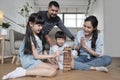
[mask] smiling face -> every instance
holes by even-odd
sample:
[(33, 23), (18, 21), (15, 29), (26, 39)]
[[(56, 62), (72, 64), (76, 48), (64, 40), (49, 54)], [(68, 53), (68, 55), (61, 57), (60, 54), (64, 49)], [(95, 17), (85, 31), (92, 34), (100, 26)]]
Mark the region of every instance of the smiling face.
[(83, 29), (85, 34), (85, 36), (89, 36), (89, 38), (94, 30), (95, 30), (90, 21), (85, 21)]
[(57, 13), (58, 15), (59, 8), (54, 6), (53, 4), (52, 6), (48, 8), (48, 13), (47, 14), (49, 18), (53, 18), (56, 17)]
[(40, 33), (41, 29), (42, 29), (42, 25), (40, 24), (38, 24), (30, 23), (30, 25), (34, 34), (36, 34)]
[(65, 44), (65, 39), (63, 38), (58, 38), (57, 37), (56, 42), (59, 47), (63, 46), (64, 42)]

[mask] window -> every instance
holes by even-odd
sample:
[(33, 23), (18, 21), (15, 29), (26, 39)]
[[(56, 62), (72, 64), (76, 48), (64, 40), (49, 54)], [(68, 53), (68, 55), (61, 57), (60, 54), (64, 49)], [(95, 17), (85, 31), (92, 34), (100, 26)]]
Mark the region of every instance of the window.
[(70, 27), (75, 27), (76, 25), (76, 15), (72, 14), (65, 14), (64, 17), (64, 22), (65, 26)]
[(67, 27), (74, 27), (78, 28), (83, 26), (83, 23), (85, 18), (85, 14), (81, 14), (77, 13), (78, 14), (72, 13), (74, 14), (68, 13), (61, 13), (63, 14), (58, 14), (58, 15), (61, 19), (62, 20), (63, 20), (64, 25)]

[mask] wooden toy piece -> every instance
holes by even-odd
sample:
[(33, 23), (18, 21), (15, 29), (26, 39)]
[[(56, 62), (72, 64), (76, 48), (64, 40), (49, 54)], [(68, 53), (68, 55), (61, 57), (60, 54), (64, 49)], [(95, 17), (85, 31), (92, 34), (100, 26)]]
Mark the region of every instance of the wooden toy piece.
[(70, 47), (65, 47), (63, 53), (64, 51), (63, 58), (63, 71), (66, 71), (64, 72), (69, 71), (71, 70), (71, 52), (72, 48)]

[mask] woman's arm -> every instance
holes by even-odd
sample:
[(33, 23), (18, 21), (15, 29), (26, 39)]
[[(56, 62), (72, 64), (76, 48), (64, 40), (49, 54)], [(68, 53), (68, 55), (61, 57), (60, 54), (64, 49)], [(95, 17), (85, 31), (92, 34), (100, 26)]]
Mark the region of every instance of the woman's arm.
[(80, 43), (79, 45), (75, 47), (75, 50), (79, 51), (81, 47)]
[(93, 50), (86, 45), (84, 40), (85, 39), (81, 38), (81, 46), (85, 49), (92, 55), (98, 57), (99, 56), (96, 51)]
[(80, 38), (81, 40), (81, 32), (79, 32), (81, 31), (77, 32), (76, 37), (75, 35), (74, 47), (75, 50), (79, 51), (81, 47)]
[(90, 54), (94, 56), (99, 57), (99, 54), (95, 53), (97, 52), (93, 50), (87, 46), (85, 46), (84, 49), (86, 49)]

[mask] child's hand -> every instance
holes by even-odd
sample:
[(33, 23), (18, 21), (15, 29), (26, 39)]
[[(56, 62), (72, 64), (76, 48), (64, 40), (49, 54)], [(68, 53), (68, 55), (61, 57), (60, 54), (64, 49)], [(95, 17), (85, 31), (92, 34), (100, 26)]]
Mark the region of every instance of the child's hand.
[(57, 65), (57, 62), (55, 60), (49, 59), (48, 59), (51, 64), (56, 65)]
[(61, 51), (57, 50), (53, 55), (52, 53), (53, 57), (58, 57), (60, 55)]
[(44, 55), (48, 55), (47, 51), (45, 49), (44, 51)]
[(59, 62), (59, 57), (54, 58), (56, 59), (57, 63)]
[(57, 58), (62, 52), (63, 51), (58, 50), (55, 52)]

